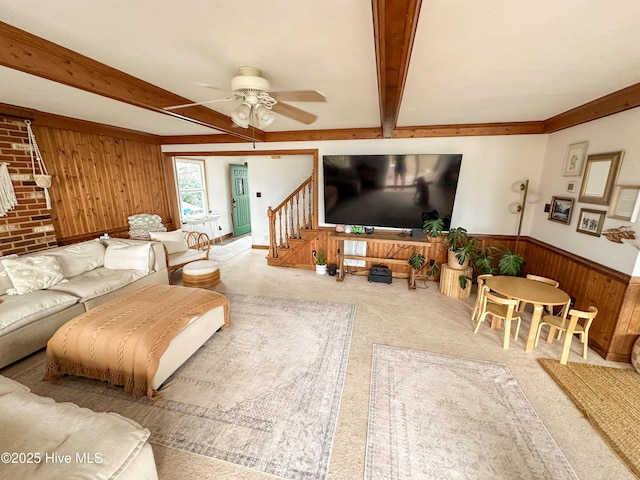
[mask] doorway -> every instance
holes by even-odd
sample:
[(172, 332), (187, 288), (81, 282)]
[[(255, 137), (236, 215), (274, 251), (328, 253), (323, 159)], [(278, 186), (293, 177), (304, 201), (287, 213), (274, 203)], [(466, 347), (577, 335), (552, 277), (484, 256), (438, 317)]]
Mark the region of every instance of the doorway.
[(248, 168), (246, 165), (234, 164), (229, 165), (230, 172), (232, 203), (232, 216), (234, 236), (242, 235), (251, 232), (251, 221), (250, 202), (248, 178)]

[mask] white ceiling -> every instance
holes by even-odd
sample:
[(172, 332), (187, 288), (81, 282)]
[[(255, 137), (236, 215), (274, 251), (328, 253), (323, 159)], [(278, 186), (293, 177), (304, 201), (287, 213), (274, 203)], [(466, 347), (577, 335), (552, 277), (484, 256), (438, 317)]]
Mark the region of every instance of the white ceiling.
[[(186, 3), (169, 0), (0, 0), (0, 20), (196, 102), (225, 97), (225, 93), (199, 86), (194, 81), (226, 88), (240, 65), (259, 66), (274, 91), (312, 89), (326, 94), (327, 103), (291, 103), (320, 117), (309, 127), (279, 115), (266, 132), (381, 127), (371, 0), (190, 0)], [(397, 126), (414, 126), (543, 120), (640, 81), (640, 0), (509, 0), (423, 0)], [(211, 129), (169, 117), (0, 66), (0, 102), (159, 135), (214, 134)], [(235, 102), (210, 104), (211, 108), (229, 116)]]

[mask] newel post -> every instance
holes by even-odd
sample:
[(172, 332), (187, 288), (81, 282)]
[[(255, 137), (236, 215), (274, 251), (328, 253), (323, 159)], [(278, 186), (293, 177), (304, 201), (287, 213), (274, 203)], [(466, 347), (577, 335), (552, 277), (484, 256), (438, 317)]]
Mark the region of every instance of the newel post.
[(269, 205), (267, 213), (269, 220), (269, 246), (270, 254), (272, 258), (276, 258), (277, 256), (276, 238), (275, 225), (275, 216), (273, 210)]

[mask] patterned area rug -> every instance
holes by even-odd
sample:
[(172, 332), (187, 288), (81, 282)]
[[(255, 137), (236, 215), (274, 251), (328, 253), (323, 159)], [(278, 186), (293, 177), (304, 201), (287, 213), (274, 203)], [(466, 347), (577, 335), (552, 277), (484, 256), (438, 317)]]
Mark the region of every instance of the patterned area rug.
[(101, 382), (82, 378), (66, 377), (53, 383), (41, 381), (44, 371), (44, 356), (39, 364), (11, 376), (31, 388), (33, 392), (100, 411), (114, 411), (140, 423), (152, 432), (151, 442), (165, 446), (223, 460), (288, 479), (325, 479), (348, 358), (355, 306), (255, 296), (228, 294), (231, 304), (232, 329), (221, 329), (177, 371), (160, 390), (163, 397), (154, 404), (147, 399), (132, 399), (120, 389)]
[(369, 422), (365, 475), (365, 479), (527, 479), (578, 479), (573, 470), (505, 365), (378, 345), (374, 345)]
[(561, 365), (558, 360), (538, 359), (541, 365), (604, 438), (636, 476), (640, 477), (640, 375), (634, 370), (570, 362), (566, 365)]
[(247, 236), (237, 240), (231, 241), (222, 245), (218, 244), (211, 245), (209, 259), (220, 262), (223, 262), (251, 248), (252, 246), (252, 236)]

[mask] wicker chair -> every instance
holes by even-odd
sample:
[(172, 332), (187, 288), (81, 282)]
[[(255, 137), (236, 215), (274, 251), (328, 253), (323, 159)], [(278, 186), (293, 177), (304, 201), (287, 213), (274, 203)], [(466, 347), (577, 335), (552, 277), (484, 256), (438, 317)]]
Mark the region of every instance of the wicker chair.
[(167, 252), (167, 267), (170, 274), (186, 265), (188, 263), (198, 260), (208, 260), (210, 248), (210, 239), (206, 233), (192, 231), (188, 232), (183, 232), (188, 248), (188, 250), (184, 252), (180, 252), (169, 254)]

